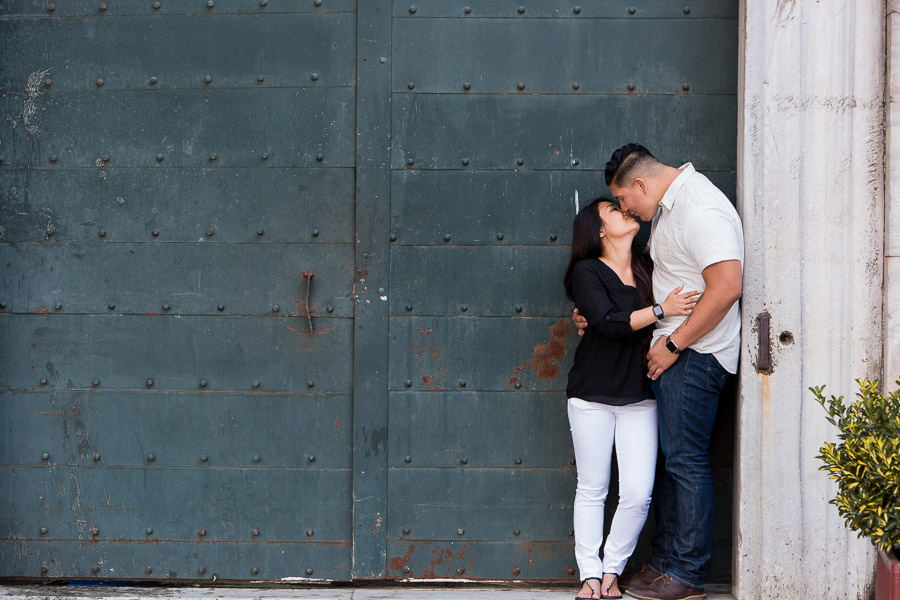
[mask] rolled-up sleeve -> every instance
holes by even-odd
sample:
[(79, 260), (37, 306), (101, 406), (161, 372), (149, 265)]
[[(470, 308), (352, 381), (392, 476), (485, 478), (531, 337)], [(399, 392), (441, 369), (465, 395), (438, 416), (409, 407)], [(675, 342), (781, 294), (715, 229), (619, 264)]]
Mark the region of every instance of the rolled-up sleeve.
[(599, 274), (591, 268), (588, 261), (581, 261), (574, 267), (572, 279), (572, 291), (576, 306), (581, 314), (587, 319), (589, 328), (595, 329), (604, 336), (613, 339), (618, 339), (635, 334), (630, 325), (631, 311), (619, 311), (610, 296), (610, 290)]

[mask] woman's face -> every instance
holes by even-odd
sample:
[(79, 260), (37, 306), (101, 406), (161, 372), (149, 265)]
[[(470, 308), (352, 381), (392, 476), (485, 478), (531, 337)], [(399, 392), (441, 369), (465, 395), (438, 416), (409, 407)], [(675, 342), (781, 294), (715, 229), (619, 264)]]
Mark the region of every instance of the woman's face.
[(601, 233), (604, 236), (612, 239), (625, 237), (634, 238), (640, 228), (640, 223), (634, 218), (628, 215), (624, 212), (615, 204), (611, 202), (601, 202), (598, 206), (599, 215), (602, 222)]

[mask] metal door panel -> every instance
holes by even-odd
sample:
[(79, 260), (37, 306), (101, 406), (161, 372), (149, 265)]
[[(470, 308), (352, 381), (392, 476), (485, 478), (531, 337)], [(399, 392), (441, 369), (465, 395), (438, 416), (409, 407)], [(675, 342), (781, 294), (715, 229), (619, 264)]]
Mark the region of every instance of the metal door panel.
[(310, 336), (306, 317), (181, 317), (177, 315), (64, 315), (54, 314), (16, 315), (2, 314), (0, 318), (0, 360), (5, 365), (0, 374), (0, 388), (91, 389), (95, 378), (104, 389), (200, 390), (205, 380), (209, 391), (252, 391), (254, 382), (259, 382), (259, 391), (329, 394), (352, 393), (351, 360), (346, 348), (351, 347), (352, 320), (318, 318), (316, 333)]
[(0, 557), (6, 573), (15, 573), (27, 578), (147, 581), (203, 580), (219, 582), (230, 581), (279, 581), (283, 583), (305, 581), (349, 579), (351, 566), (349, 542), (319, 543), (239, 543), (173, 542), (105, 542), (57, 541), (47, 544), (37, 544), (32, 541), (0, 541)]
[(52, 241), (160, 241), (195, 242), (208, 239), (207, 232), (213, 228), (215, 242), (229, 241), (263, 243), (276, 242), (353, 243), (354, 177), (352, 169), (220, 168), (184, 169), (102, 169), (103, 177), (98, 169), (70, 168), (0, 169), (0, 225), (0, 241), (48, 241), (48, 228), (53, 228)]
[(567, 466), (573, 455), (564, 395), (557, 392), (518, 392), (394, 392), (390, 393), (389, 462), (390, 468), (461, 467), (464, 459), (466, 468), (543, 469)]
[[(565, 270), (569, 257), (569, 249), (564, 247), (410, 247), (393, 248), (391, 255), (393, 290), (391, 309), (393, 314), (410, 314), (502, 316), (539, 316), (565, 313), (569, 304), (563, 293), (561, 273)], [(449, 282), (465, 284), (454, 285)]]
[[(260, 165), (262, 153), (269, 153), (268, 166), (313, 167), (354, 165), (354, 122), (355, 90), (351, 88), (331, 87), (327, 88), (263, 89), (219, 89), (62, 93), (12, 93), (0, 95), (0, 111), (10, 118), (0, 121), (0, 138), (5, 139), (4, 166), (94, 166), (98, 177), (104, 178), (107, 168), (130, 166), (227, 167)], [(33, 143), (30, 136), (40, 134), (40, 144)], [(268, 110), (257, 110), (260, 105), (268, 106)]]
[[(638, 5), (629, 5), (625, 3), (595, 2), (579, 3), (577, 13), (572, 2), (560, 0), (481, 0), (477, 2), (436, 0), (416, 0), (414, 7), (402, 2), (393, 2), (393, 16), (398, 19), (403, 18), (442, 17), (488, 18), (500, 20), (536, 18), (565, 18), (580, 19), (593, 18), (652, 19), (719, 18), (737, 19), (738, 7), (736, 3), (713, 0), (695, 0), (685, 9), (684, 5), (665, 0), (649, 0)], [(471, 8), (470, 12), (466, 12), (465, 7)], [(559, 49), (553, 52), (563, 54)]]
[(439, 540), (517, 541), (518, 536), (525, 540), (568, 541), (572, 525), (572, 502), (576, 476), (574, 469), (564, 461), (560, 468), (537, 470), (524, 468), (506, 469), (482, 469), (466, 466), (454, 468), (394, 468), (389, 473), (389, 535), (392, 539)]
[[(407, 92), (409, 82), (414, 83), (415, 93), (561, 93), (576, 90), (581, 94), (684, 94), (683, 85), (688, 84), (693, 94), (732, 94), (737, 85), (736, 71), (729, 67), (737, 63), (737, 42), (731, 30), (723, 28), (717, 20), (699, 19), (569, 19), (525, 18), (515, 19), (422, 19), (417, 11), (416, 18), (398, 19), (394, 27), (394, 92)], [(485, 61), (486, 41), (490, 39), (491, 59)], [(674, 44), (673, 39), (691, 40), (691, 44)], [(629, 39), (627, 52), (622, 51), (622, 39)], [(547, 64), (547, 68), (534, 68), (540, 64)], [(565, 56), (564, 60), (548, 58)]]
[(524, 390), (564, 390), (576, 340), (571, 321), (568, 317), (560, 318), (531, 317), (517, 318), (467, 317), (395, 317), (391, 319), (389, 385), (391, 390), (429, 390), (464, 389), (468, 391), (513, 390), (518, 382)]
[[(182, 393), (164, 392), (88, 391), (0, 391), (0, 410), (6, 443), (0, 447), (0, 464), (129, 467), (148, 466), (148, 453), (154, 453), (154, 467), (263, 467), (275, 469), (349, 469), (352, 397), (347, 395), (294, 395), (257, 392), (236, 394), (209, 392)], [(164, 442), (155, 439), (161, 432), (165, 434)]]
[[(735, 96), (691, 96), (685, 95), (651, 96), (537, 95), (486, 95), (398, 93), (393, 98), (394, 139), (391, 163), (393, 169), (458, 169), (463, 159), (468, 159), (473, 169), (543, 169), (602, 170), (611, 154), (623, 140), (644, 141), (652, 146), (662, 160), (676, 162), (683, 157), (690, 157), (698, 169), (732, 170), (737, 159), (733, 133), (721, 134), (721, 123), (737, 123)], [(680, 156), (673, 161), (667, 156), (676, 149)], [(603, 115), (616, 115), (614, 120)]]
[[(266, 0), (265, 6), (258, 0), (215, 0), (211, 7), (207, 0), (162, 0), (157, 9), (154, 2), (144, 0), (116, 0), (104, 3), (99, 3), (94, 0), (66, 0), (56, 3), (51, 3), (44, 0), (3, 0), (0, 4), (0, 16), (42, 16), (49, 17), (129, 15), (190, 14), (196, 16), (214, 15), (225, 13), (320, 13), (354, 11), (356, 7), (356, 0), (329, 0), (322, 6), (316, 5), (314, 0)], [(106, 10), (100, 10), (100, 4), (106, 4)], [(48, 9), (49, 4), (53, 4), (53, 10)]]
[[(207, 244), (104, 243), (82, 244), (9, 244), (0, 250), (0, 258), (7, 267), (0, 279), (10, 312), (35, 312), (63, 302), (67, 314), (82, 313), (137, 314), (170, 312), (179, 315), (217, 315), (219, 305), (227, 299), (228, 314), (272, 316), (307, 316), (307, 309), (316, 317), (353, 317), (352, 283), (353, 245), (214, 243)], [(307, 281), (301, 276), (304, 270), (316, 271), (317, 275), (310, 285), (307, 304)], [(60, 288), (60, 278), (66, 278), (65, 288)]]
[(575, 572), (575, 562), (571, 542), (498, 541), (494, 542), (437, 541), (429, 542), (398, 540), (390, 540), (389, 574), (401, 578), (473, 580), (571, 580)]
[[(38, 73), (37, 88), (50, 92), (65, 90), (97, 90), (97, 78), (103, 78), (103, 90), (146, 89), (223, 88), (321, 86), (353, 86), (355, 81), (355, 14), (335, 12), (312, 14), (272, 13), (268, 6), (263, 11), (257, 2), (249, 14), (223, 14), (213, 11), (200, 20), (193, 15), (164, 16), (160, 14), (107, 19), (108, 10), (101, 12), (93, 2), (85, 18), (0, 20), (0, 50), (9, 66), (0, 76), (0, 88), (8, 90), (25, 90), (33, 73)], [(118, 8), (118, 2), (109, 2), (111, 8)]]
[(593, 198), (608, 193), (602, 174), (595, 171), (476, 171), (415, 170), (411, 171), (395, 171), (392, 175), (391, 233), (397, 236), (394, 246), (495, 245), (564, 245), (569, 243), (575, 207), (574, 194), (578, 190), (581, 207)]
[[(333, 498), (328, 495), (299, 495), (297, 490), (344, 489), (350, 487), (350, 469), (272, 469), (261, 460), (258, 467), (132, 468), (105, 466), (68, 466), (64, 464), (0, 467), (0, 480), (11, 508), (0, 515), (0, 525), (10, 539), (35, 539), (61, 541), (205, 542), (210, 544), (230, 542), (253, 543), (284, 542), (334, 543), (350, 541), (350, 528), (346, 518), (350, 508), (350, 498)], [(160, 442), (156, 447), (144, 448), (165, 456), (166, 445)], [(28, 507), (20, 513), (16, 507)]]

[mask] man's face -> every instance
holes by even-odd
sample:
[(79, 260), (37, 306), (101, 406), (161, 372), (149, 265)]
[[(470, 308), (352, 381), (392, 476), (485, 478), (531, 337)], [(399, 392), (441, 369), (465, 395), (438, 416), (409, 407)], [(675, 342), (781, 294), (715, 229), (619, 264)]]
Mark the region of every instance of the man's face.
[(647, 186), (643, 179), (638, 178), (632, 181), (630, 185), (624, 186), (619, 186), (613, 183), (609, 187), (610, 191), (619, 202), (621, 207), (630, 214), (638, 217), (643, 221), (647, 222), (651, 221), (658, 209), (658, 205), (649, 195)]

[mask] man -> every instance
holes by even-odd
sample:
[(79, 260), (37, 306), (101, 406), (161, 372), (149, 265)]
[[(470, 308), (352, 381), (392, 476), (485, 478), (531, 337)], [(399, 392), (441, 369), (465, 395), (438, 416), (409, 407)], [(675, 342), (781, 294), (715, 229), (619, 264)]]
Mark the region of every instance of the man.
[[(607, 184), (623, 209), (645, 221), (651, 221), (650, 254), (654, 262), (653, 289), (655, 298), (663, 298), (677, 286), (704, 292), (690, 316), (682, 317), (661, 316), (648, 355), (648, 372), (657, 401), (661, 451), (665, 460), (665, 471), (656, 488), (657, 531), (653, 539), (653, 557), (640, 573), (621, 583), (627, 594), (637, 599), (694, 600), (704, 599), (705, 566), (711, 554), (714, 510), (709, 454), (709, 442), (720, 393), (728, 377), (737, 371), (740, 339), (740, 315), (737, 302), (742, 290), (743, 237), (740, 219), (727, 197), (689, 163), (677, 169), (662, 163), (640, 144), (628, 144), (614, 152), (604, 171)], [(581, 328), (587, 327), (584, 318), (576, 315), (576, 324)]]

